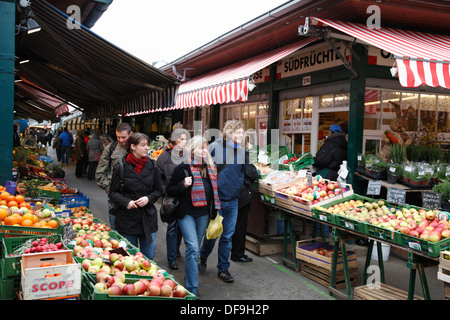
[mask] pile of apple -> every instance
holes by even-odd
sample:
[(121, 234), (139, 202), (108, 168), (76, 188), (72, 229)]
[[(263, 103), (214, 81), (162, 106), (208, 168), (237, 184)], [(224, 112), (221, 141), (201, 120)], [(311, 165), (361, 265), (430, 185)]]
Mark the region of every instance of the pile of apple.
[(123, 272), (118, 271), (113, 275), (111, 275), (106, 272), (100, 272), (96, 274), (96, 281), (95, 288), (98, 292), (107, 294), (111, 296), (121, 295), (132, 296), (152, 296), (173, 297), (184, 298), (186, 295), (186, 289), (182, 286), (176, 284), (172, 279), (166, 279), (164, 275), (161, 273), (156, 274), (151, 280), (145, 279), (140, 279), (132, 283), (125, 283), (126, 276)]
[[(62, 242), (53, 243), (49, 242), (47, 238), (46, 239), (45, 237), (38, 240), (31, 241), (28, 247), (24, 250), (24, 246), (17, 247), (14, 251), (9, 254), (9, 258), (10, 257), (18, 256), (22, 254), (22, 251), (25, 254), (37, 253), (46, 252), (51, 252), (55, 251), (66, 250)], [(28, 243), (26, 241), (25, 245)]]
[(309, 251), (323, 256), (330, 257), (330, 256), (333, 252), (333, 250), (330, 250), (320, 247), (319, 248), (311, 249)]
[(89, 217), (85, 218), (78, 217), (78, 218), (65, 217), (60, 219), (66, 224), (72, 222), (72, 227), (74, 231), (84, 230), (87, 231), (97, 231), (95, 230), (104, 231), (111, 231), (110, 227), (107, 224), (96, 221), (92, 218)]
[(107, 272), (114, 275), (117, 272), (121, 272), (127, 274), (132, 274), (144, 276), (155, 276), (158, 272), (161, 273), (165, 271), (159, 268), (157, 265), (145, 257), (142, 252), (138, 251), (133, 255), (124, 255), (106, 250), (104, 252), (94, 259), (87, 258), (82, 261), (82, 266), (85, 271), (92, 273)]
[(312, 205), (317, 203), (335, 196), (341, 194), (341, 192), (345, 192), (347, 190), (344, 188), (339, 188), (339, 184), (337, 182), (327, 181), (323, 179), (318, 176), (312, 178), (312, 187), (308, 186), (306, 178), (295, 183), (288, 187), (280, 189), (279, 192), (295, 196), (293, 201), (301, 202), (307, 204), (308, 200)]
[(371, 210), (373, 210), (373, 207), (380, 208), (380, 210), (384, 210), (380, 206), (384, 205), (383, 201), (376, 203), (371, 204), (366, 207), (362, 200), (358, 199), (357, 200), (351, 199), (336, 204), (327, 208), (317, 204), (314, 207), (314, 208), (327, 213), (334, 214), (350, 218), (361, 221), (366, 221), (367, 217), (366, 210), (368, 214), (367, 208), (370, 207)]

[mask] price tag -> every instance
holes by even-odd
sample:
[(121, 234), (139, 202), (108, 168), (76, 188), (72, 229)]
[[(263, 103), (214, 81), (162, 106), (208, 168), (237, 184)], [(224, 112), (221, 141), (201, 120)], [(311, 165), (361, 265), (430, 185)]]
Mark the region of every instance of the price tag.
[(381, 189), (382, 180), (372, 180), (368, 182), (367, 195), (380, 195)]
[(71, 240), (73, 239), (73, 227), (72, 220), (71, 222), (64, 225), (63, 228), (63, 242), (66, 243)]
[(405, 203), (406, 194), (406, 190), (394, 188), (387, 188), (387, 201), (391, 203), (402, 205), (406, 204)]
[(422, 206), (426, 208), (433, 209), (440, 209), (441, 207), (441, 198), (440, 194), (432, 192), (427, 192), (423, 191), (422, 194)]
[(298, 177), (303, 178), (305, 178), (307, 173), (307, 170), (299, 170), (298, 173)]
[(307, 175), (307, 185), (310, 187), (312, 187), (312, 176), (309, 172)]

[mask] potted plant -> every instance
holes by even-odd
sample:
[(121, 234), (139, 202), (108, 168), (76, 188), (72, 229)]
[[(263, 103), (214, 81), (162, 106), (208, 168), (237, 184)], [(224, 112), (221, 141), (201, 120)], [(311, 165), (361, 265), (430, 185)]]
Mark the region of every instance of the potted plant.
[(450, 210), (450, 202), (449, 204), (450, 196), (450, 181), (445, 181), (441, 183), (434, 186), (432, 190), (434, 192), (440, 194), (441, 198), (441, 205), (442, 209), (449, 210)]
[(393, 144), (391, 150), (391, 159), (393, 163), (402, 163), (405, 161), (406, 155), (406, 147), (398, 144)]
[(401, 171), (402, 181), (405, 182), (407, 184), (409, 184), (413, 171), (414, 173), (415, 167), (414, 163), (404, 163), (403, 162)]
[(364, 170), (365, 166), (365, 155), (363, 154), (359, 154), (357, 156), (357, 160), (358, 166), (357, 168), (361, 170)]
[(397, 163), (390, 163), (386, 165), (387, 173), (387, 182), (393, 184), (397, 183), (398, 178), (400, 174), (401, 169), (401, 165)]

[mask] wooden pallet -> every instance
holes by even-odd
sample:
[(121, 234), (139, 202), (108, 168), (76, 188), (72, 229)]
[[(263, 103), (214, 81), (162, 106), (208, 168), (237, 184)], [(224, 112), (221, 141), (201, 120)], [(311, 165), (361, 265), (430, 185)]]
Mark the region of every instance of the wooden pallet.
[[(301, 275), (318, 283), (326, 287), (330, 287), (331, 275), (331, 271), (325, 268), (303, 261), (301, 263), (301, 269), (300, 271)], [(337, 271), (336, 273), (335, 288), (338, 289), (345, 288), (346, 286), (344, 274), (344, 271)], [(349, 269), (350, 283), (352, 285), (357, 285), (357, 279), (358, 271), (357, 267)]]
[[(408, 300), (408, 294), (406, 291), (387, 285), (383, 283), (379, 283), (379, 287), (377, 288), (366, 285), (361, 286), (354, 288), (354, 300)], [(423, 300), (421, 296), (414, 295), (414, 300)]]

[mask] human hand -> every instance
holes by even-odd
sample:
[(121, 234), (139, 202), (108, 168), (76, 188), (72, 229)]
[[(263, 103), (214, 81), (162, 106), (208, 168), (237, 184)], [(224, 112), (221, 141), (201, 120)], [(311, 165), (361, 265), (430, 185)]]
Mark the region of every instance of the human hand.
[(150, 199), (146, 196), (144, 196), (134, 201), (135, 204), (140, 207), (143, 207), (148, 204), (149, 200)]
[(127, 206), (127, 208), (128, 210), (133, 209), (139, 208), (138, 207), (135, 202), (136, 201), (130, 201)]
[(192, 185), (192, 177), (186, 177), (184, 180), (184, 184), (186, 188), (187, 188)]

